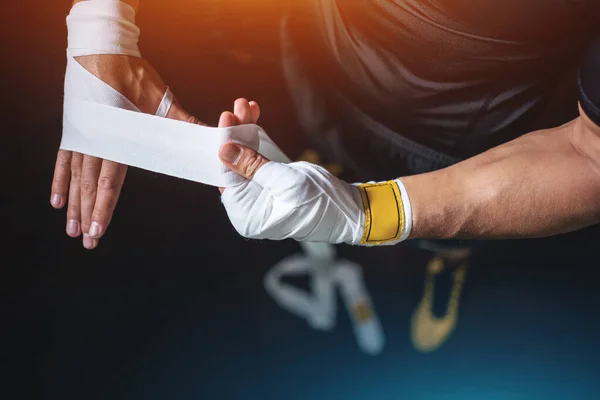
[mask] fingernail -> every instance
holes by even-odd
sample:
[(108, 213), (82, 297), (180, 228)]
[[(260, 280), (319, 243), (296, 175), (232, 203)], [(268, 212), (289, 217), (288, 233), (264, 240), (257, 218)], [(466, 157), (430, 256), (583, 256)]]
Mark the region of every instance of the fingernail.
[(77, 236), (79, 232), (79, 222), (76, 220), (70, 220), (67, 222), (67, 226), (66, 230), (68, 235), (71, 236)]
[(93, 249), (94, 245), (94, 239), (91, 238), (88, 234), (84, 234), (83, 237), (83, 246), (87, 249)]
[(241, 155), (241, 149), (237, 146), (232, 144), (229, 144), (225, 145), (221, 153), (221, 157), (226, 161), (232, 163), (230, 164), (236, 165)]
[(100, 226), (96, 221), (92, 222), (89, 231), (89, 236), (93, 238), (96, 238), (100, 236)]
[(53, 207), (60, 207), (62, 202), (62, 198), (61, 196), (57, 194), (53, 194), (51, 197), (51, 203)]

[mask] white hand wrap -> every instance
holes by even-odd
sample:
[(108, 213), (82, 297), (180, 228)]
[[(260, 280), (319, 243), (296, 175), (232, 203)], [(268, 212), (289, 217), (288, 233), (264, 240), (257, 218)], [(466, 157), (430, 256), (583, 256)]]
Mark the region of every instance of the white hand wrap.
[(77, 3), (73, 6), (67, 20), (68, 34), (68, 56), (73, 57), (100, 54), (116, 54), (142, 57), (138, 48), (138, 40), (141, 32), (135, 23), (135, 11), (132, 6), (119, 0), (92, 0)]
[(395, 244), (407, 238), (411, 229), (411, 210), (406, 191), (401, 181), (387, 182), (362, 185), (351, 185), (337, 178), (321, 167), (305, 162), (286, 164), (270, 162), (258, 169), (252, 181), (226, 189), (222, 196), (222, 201), (235, 228), (243, 236), (249, 238), (278, 240), (290, 238), (300, 241), (358, 244), (368, 245)]
[[(165, 118), (173, 101), (173, 95), (168, 91), (154, 116), (143, 113), (124, 96), (82, 67), (73, 57), (100, 54), (116, 54), (140, 57), (138, 46), (139, 30), (135, 24), (135, 9), (120, 0), (90, 0), (76, 4), (67, 18), (69, 34), (65, 87), (62, 148), (124, 164), (227, 189), (222, 200), (235, 227), (242, 235), (251, 238), (285, 239), (292, 238), (296, 240), (370, 245), (396, 243), (407, 238), (411, 228), (411, 213), (405, 189), (401, 182), (353, 186), (336, 178), (320, 167), (307, 163), (279, 164), (290, 161), (267, 135), (257, 125), (245, 125), (228, 128), (210, 128)], [(226, 141), (233, 141), (257, 151), (272, 161), (258, 171), (252, 182), (228, 170), (218, 157), (219, 148)]]

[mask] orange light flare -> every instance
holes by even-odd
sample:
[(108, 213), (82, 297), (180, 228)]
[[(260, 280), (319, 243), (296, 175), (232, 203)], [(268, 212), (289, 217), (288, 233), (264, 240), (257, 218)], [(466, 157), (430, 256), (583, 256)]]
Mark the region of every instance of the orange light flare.
[(157, 52), (164, 54), (175, 52), (182, 54), (187, 52), (202, 53), (213, 53), (228, 54), (243, 63), (252, 62), (252, 55), (257, 48), (264, 50), (278, 47), (279, 24), (287, 9), (288, 3), (284, 1), (264, 0), (253, 1), (239, 0), (141, 0), (137, 20), (142, 32), (140, 45), (144, 51), (150, 46)]
[(167, 1), (161, 0), (139, 0), (140, 4), (140, 10), (143, 12), (159, 13), (166, 16), (174, 13), (184, 21), (209, 21), (214, 20), (227, 21), (233, 24), (246, 25), (248, 21), (267, 21), (278, 20), (284, 14), (290, 4), (286, 1), (266, 0), (256, 0), (252, 1), (242, 0), (171, 0)]

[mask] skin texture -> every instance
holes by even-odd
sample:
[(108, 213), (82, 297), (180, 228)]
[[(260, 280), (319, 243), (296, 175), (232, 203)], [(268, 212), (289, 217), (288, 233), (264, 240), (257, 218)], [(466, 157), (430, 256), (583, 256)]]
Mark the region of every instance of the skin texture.
[(577, 230), (600, 222), (600, 129), (580, 110), (580, 117), (560, 127), (533, 132), (465, 161), (443, 170), (415, 176), (403, 178), (413, 205), (414, 227), (412, 237), (427, 238), (484, 238), (489, 239), (543, 237)]
[[(540, 237), (569, 232), (600, 222), (600, 129), (580, 110), (580, 117), (560, 127), (533, 132), (448, 168), (428, 173), (401, 178), (409, 194), (413, 212), (413, 228), (410, 238), (472, 238), (487, 239)], [(232, 143), (226, 143), (221, 149), (220, 158), (232, 170), (250, 179), (268, 160), (251, 149)]]

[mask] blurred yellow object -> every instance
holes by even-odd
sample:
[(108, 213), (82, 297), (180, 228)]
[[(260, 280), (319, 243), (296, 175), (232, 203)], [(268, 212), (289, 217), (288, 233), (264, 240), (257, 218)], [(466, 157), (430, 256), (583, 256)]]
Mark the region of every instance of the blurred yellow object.
[(369, 321), (372, 318), (373, 314), (370, 307), (367, 303), (363, 302), (360, 302), (354, 306), (354, 310), (353, 310), (356, 320), (362, 323)]
[(343, 167), (336, 163), (329, 163), (323, 164), (321, 159), (319, 155), (315, 150), (311, 149), (307, 149), (299, 156), (297, 161), (303, 161), (322, 166), (329, 171), (332, 175), (337, 176), (341, 175), (343, 171)]
[(433, 352), (445, 343), (457, 325), (460, 296), (463, 288), (466, 275), (467, 261), (463, 262), (453, 273), (453, 285), (450, 294), (445, 316), (438, 317), (433, 314), (433, 308), (435, 285), (435, 277), (441, 273), (445, 267), (445, 263), (442, 257), (436, 256), (430, 262), (427, 267), (425, 282), (424, 295), (420, 303), (414, 311), (411, 322), (411, 339), (414, 346), (417, 350), (423, 353)]

